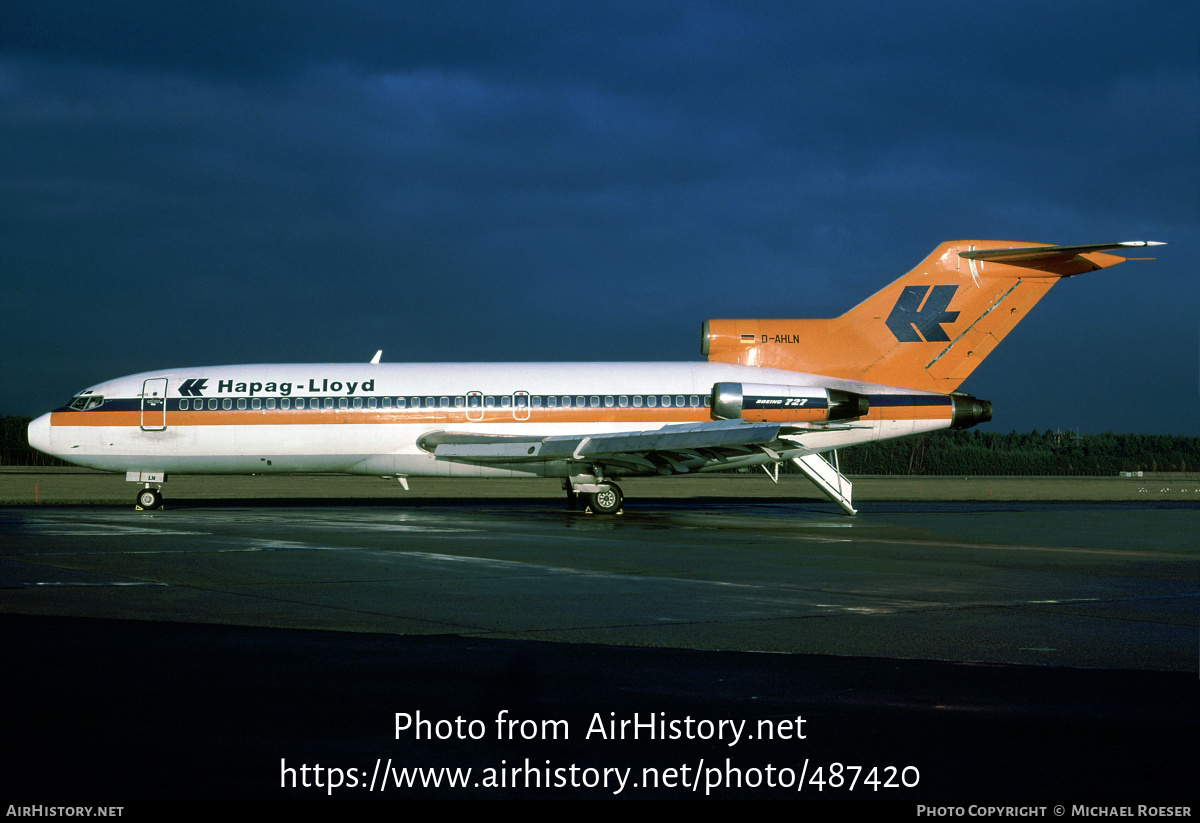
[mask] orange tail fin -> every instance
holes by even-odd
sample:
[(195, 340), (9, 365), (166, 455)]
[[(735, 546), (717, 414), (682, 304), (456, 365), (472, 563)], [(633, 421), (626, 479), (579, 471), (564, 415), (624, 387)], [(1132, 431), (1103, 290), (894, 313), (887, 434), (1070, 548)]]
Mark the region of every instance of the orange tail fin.
[(1162, 244), (1144, 241), (1074, 246), (1052, 246), (994, 241), (952, 241), (943, 243), (917, 267), (837, 319), (715, 319), (704, 322), (702, 350), (709, 360), (783, 369), (944, 393), (953, 392), (1059, 279), (1125, 262), (1125, 258), (1101, 251)]

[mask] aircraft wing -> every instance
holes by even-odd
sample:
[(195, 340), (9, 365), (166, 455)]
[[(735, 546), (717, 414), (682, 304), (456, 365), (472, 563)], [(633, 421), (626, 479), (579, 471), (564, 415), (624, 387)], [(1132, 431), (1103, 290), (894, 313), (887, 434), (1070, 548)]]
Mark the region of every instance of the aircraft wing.
[(795, 425), (775, 423), (749, 423), (739, 420), (723, 420), (691, 424), (668, 425), (658, 429), (584, 435), (527, 436), (432, 432), (421, 437), (418, 445), (438, 458), (470, 463), (489, 464), (518, 463), (559, 460), (595, 463), (641, 472), (654, 471), (663, 474), (687, 472), (707, 463), (754, 453), (774, 453), (770, 447), (783, 448), (780, 437), (798, 431)]

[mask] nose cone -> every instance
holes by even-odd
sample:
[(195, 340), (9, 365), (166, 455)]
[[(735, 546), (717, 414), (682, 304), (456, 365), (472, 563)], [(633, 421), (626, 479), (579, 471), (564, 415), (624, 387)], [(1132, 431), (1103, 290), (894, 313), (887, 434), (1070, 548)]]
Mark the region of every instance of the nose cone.
[(50, 423), (51, 415), (47, 413), (30, 422), (28, 426), (28, 441), (31, 446), (41, 452), (53, 455), (51, 444), (51, 427)]

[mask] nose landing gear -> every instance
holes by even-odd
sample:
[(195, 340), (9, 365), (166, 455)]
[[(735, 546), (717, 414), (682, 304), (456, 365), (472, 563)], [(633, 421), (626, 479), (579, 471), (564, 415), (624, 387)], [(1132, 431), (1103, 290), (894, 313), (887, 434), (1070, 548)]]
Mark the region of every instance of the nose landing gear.
[(135, 510), (157, 511), (163, 507), (163, 497), (160, 486), (167, 481), (167, 474), (163, 472), (131, 471), (126, 473), (126, 481), (143, 484), (145, 488), (139, 489), (135, 502)]
[(163, 504), (163, 496), (160, 490), (148, 487), (139, 491), (136, 501), (135, 508), (139, 510), (143, 510), (152, 511), (161, 509)]

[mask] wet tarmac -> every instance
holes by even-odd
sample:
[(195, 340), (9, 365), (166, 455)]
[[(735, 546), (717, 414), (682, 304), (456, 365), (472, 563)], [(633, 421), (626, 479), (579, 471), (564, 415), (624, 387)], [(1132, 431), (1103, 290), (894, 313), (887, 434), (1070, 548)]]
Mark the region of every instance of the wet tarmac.
[[(217, 798), (296, 798), (329, 790), (303, 783), (317, 774), (286, 769), (319, 762), (343, 769), (335, 797), (370, 797), (365, 773), (388, 772), (384, 765), (475, 768), (465, 788), (404, 788), (416, 796), (809, 796), (816, 765), (875, 766), (898, 784), (818, 789), (820, 797), (869, 797), (893, 802), (1134, 802), (1191, 801), (1200, 734), (1200, 504), (876, 504), (864, 515), (849, 519), (816, 506), (753, 502), (655, 501), (612, 519), (569, 513), (548, 502), (440, 501), (437, 506), (228, 507), (190, 503), (151, 515), (109, 507), (0, 509), (0, 618), (4, 625), (6, 705), (27, 708), (7, 718), (6, 739), (27, 740), (19, 774), (41, 802), (131, 800), (194, 794)], [(394, 713), (483, 723), (480, 738), (419, 739), (394, 729)], [(777, 739), (727, 741), (683, 735), (686, 717), (774, 728)], [(596, 721), (678, 720), (681, 737), (649, 740), (645, 725), (638, 740), (586, 735)], [(564, 725), (543, 727), (539, 736), (504, 739), (496, 722), (499, 713)], [(632, 768), (625, 788), (587, 783), (585, 769)], [(485, 768), (524, 768), (504, 785), (479, 780)], [(805, 716), (810, 736), (769, 724)], [(545, 737), (547, 728), (570, 729), (570, 741)]]

